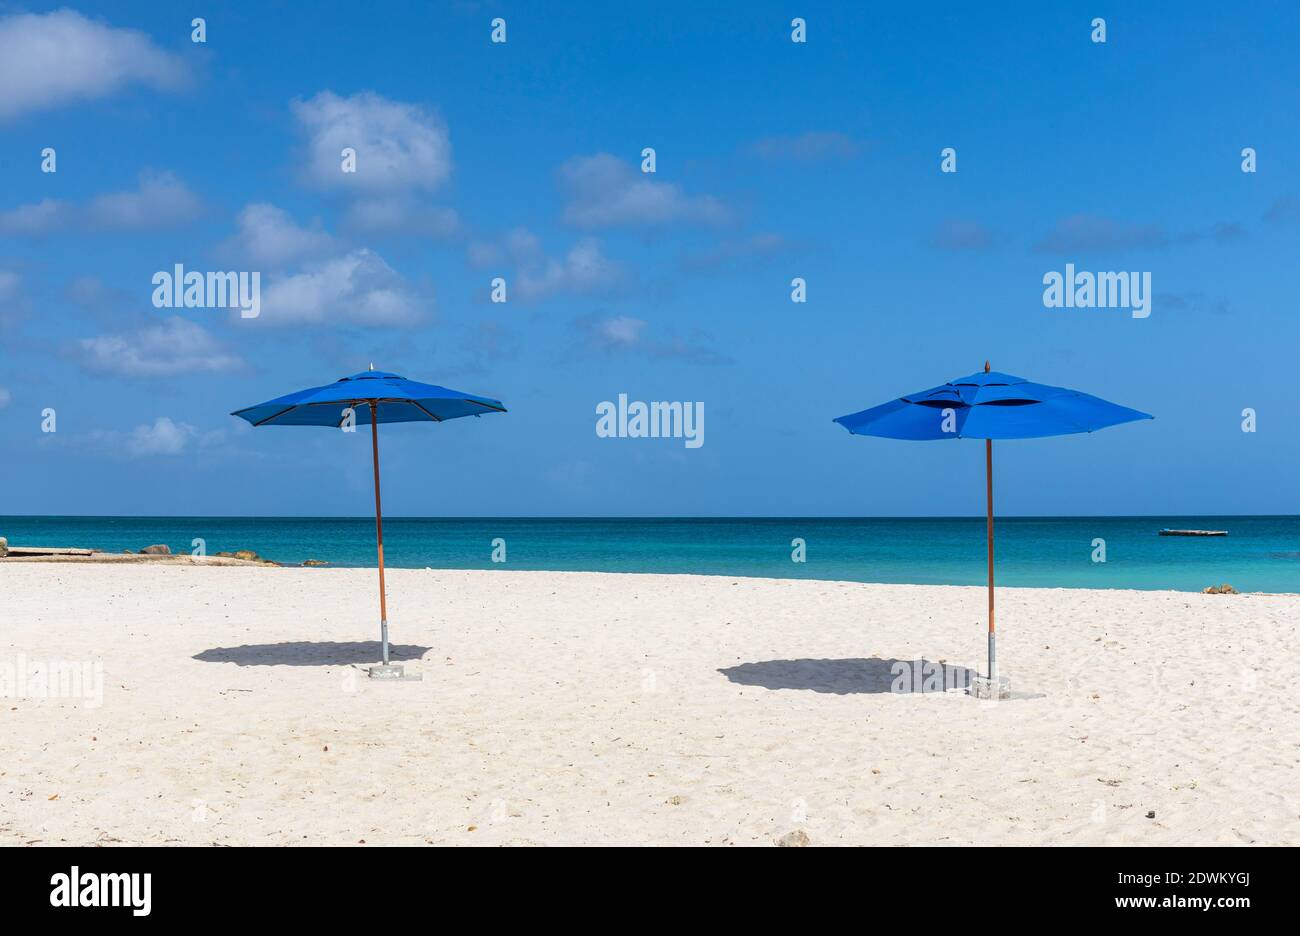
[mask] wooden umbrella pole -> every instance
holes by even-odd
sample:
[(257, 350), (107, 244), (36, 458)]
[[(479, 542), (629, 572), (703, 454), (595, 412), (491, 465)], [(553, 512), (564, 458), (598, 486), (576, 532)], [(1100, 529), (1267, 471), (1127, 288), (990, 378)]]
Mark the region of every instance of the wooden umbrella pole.
[(372, 430), (372, 454), (374, 478), (379, 590), (381, 621), (382, 658), (385, 667), (389, 664), (388, 626), (386, 612), (386, 599), (384, 577), (384, 556), (383, 551), (379, 461), (377, 437), (377, 411), (376, 400), (369, 402)]

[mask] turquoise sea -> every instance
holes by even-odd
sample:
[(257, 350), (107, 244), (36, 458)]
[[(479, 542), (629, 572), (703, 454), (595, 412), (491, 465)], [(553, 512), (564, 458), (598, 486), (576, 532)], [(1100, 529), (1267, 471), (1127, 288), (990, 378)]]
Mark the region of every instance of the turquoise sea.
[[(979, 585), (985, 583), (985, 522), (983, 518), (393, 518), (384, 522), (386, 564), (397, 567), (678, 573), (910, 583)], [(1300, 592), (1300, 516), (1172, 517), (1004, 518), (996, 526), (997, 581), (1001, 585), (1195, 590), (1225, 582), (1247, 591)], [(317, 558), (336, 566), (374, 566), (374, 518), (106, 517), (0, 517), (0, 534), (16, 545), (91, 547), (114, 552), (164, 542), (175, 552), (192, 551), (194, 538), (203, 538), (208, 553), (246, 548), (286, 565)], [(1163, 528), (1227, 529), (1228, 537), (1204, 538), (1159, 537), (1157, 531)], [(505, 540), (505, 563), (492, 562), (493, 540)], [(793, 540), (805, 541), (806, 562), (792, 562)], [(1097, 539), (1105, 541), (1105, 562), (1093, 562)]]

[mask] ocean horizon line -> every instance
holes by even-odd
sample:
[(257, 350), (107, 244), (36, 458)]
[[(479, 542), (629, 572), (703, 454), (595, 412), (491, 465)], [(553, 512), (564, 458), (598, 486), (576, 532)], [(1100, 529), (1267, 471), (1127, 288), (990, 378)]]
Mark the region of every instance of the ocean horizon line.
[[(897, 521), (902, 520), (986, 520), (986, 514), (892, 514), (870, 515), (840, 514), (746, 514), (658, 515), (623, 514), (593, 515), (547, 514), (474, 514), (410, 515), (385, 513), (384, 520), (481, 520), (612, 521), (616, 520), (665, 521), (717, 520), (724, 521), (767, 520), (817, 520), (840, 521), (867, 520)], [(0, 521), (10, 518), (23, 519), (215, 519), (240, 520), (365, 520), (374, 523), (374, 514), (171, 514), (167, 513), (123, 514), (37, 514), (13, 513), (0, 515)], [(997, 514), (995, 524), (1008, 520), (1085, 520), (1189, 518), (1214, 519), (1300, 519), (1300, 513), (1243, 513), (1162, 512), (1134, 514)]]

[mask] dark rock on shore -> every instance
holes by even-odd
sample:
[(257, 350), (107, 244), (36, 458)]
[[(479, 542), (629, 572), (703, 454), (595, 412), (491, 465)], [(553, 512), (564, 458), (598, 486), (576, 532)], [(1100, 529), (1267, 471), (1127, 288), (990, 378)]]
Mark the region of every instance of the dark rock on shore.
[(141, 555), (171, 555), (170, 547), (164, 544), (155, 544), (144, 548), (139, 551)]
[(220, 551), (213, 554), (216, 557), (221, 558), (236, 559), (275, 566), (280, 564), (261, 556), (253, 550), (242, 549), (234, 551)]

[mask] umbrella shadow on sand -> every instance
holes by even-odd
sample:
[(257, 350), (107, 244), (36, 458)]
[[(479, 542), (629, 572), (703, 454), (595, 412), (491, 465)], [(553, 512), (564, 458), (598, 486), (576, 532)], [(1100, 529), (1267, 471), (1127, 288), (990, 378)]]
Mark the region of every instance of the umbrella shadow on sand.
[[(378, 663), (382, 656), (382, 647), (380, 641), (335, 642), (331, 641), (297, 641), (212, 648), (193, 655), (193, 659), (205, 662), (234, 663), (240, 666), (318, 666)], [(432, 648), (426, 646), (393, 644), (389, 647), (391, 658), (397, 660), (418, 660)]]
[(735, 684), (772, 689), (796, 689), (835, 694), (899, 694), (941, 692), (948, 688), (966, 688), (975, 674), (970, 668), (922, 660), (907, 660), (876, 658), (850, 658), (846, 659), (789, 659), (747, 663), (717, 670)]

